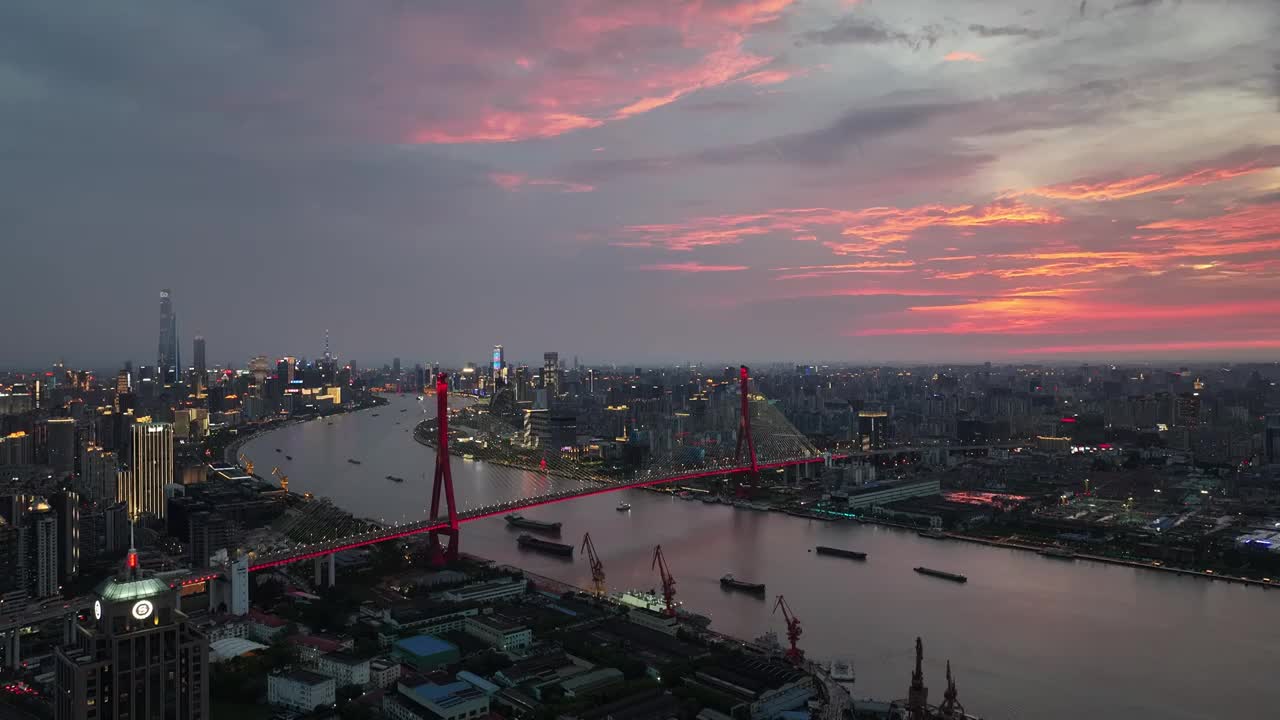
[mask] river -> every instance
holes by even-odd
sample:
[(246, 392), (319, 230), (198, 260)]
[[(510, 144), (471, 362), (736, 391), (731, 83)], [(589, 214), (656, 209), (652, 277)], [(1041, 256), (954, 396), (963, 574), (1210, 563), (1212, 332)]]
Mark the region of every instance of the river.
[[(610, 589), (654, 588), (658, 581), (650, 566), (654, 544), (661, 543), (686, 608), (712, 617), (714, 630), (752, 639), (770, 628), (785, 636), (781, 618), (772, 614), (773, 598), (781, 592), (804, 625), (800, 646), (813, 658), (850, 657), (857, 673), (856, 697), (905, 697), (916, 635), (924, 637), (926, 681), (932, 702), (942, 700), (945, 660), (951, 660), (963, 704), (988, 720), (1059, 720), (1206, 719), (1271, 716), (1280, 705), (1280, 688), (1274, 680), (1280, 637), (1280, 592), (1080, 560), (1064, 561), (1022, 551), (916, 537), (914, 533), (880, 526), (834, 523), (687, 501), (643, 491), (623, 491), (533, 509), (526, 516), (564, 523), (563, 542), (576, 543), (589, 530), (604, 564)], [(425, 518), (435, 454), (412, 439), (413, 427), (435, 404), (393, 396), (389, 406), (282, 428), (249, 441), (243, 451), (265, 475), (276, 464), (289, 475), (291, 491), (327, 496), (357, 515), (393, 521)], [(518, 550), (515, 532), (499, 518), (466, 524), (460, 549), (583, 587), (591, 583), (586, 558), (560, 559)], [(538, 475), (453, 458), (452, 477), (462, 508), (505, 500), (546, 486)], [(769, 586), (766, 600), (721, 590), (717, 580), (726, 572)], [(869, 553), (865, 562), (815, 555), (811, 549), (820, 543)], [(917, 564), (966, 574), (970, 582), (958, 584), (913, 573)], [(615, 510), (622, 498), (633, 505), (629, 513)], [(406, 478), (402, 484), (384, 479), (387, 474)]]

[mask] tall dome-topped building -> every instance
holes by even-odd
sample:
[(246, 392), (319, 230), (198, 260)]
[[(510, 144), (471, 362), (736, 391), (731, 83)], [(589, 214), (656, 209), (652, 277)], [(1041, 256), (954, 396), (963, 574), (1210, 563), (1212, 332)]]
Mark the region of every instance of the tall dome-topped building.
[(172, 718), (176, 720), (208, 718), (208, 640), (187, 622), (187, 616), (177, 608), (177, 591), (157, 578), (144, 576), (138, 565), (137, 551), (131, 547), (121, 572), (98, 585), (91, 615), (76, 626), (72, 644), (57, 649), (54, 706), (57, 720), (113, 720), (117, 718)]

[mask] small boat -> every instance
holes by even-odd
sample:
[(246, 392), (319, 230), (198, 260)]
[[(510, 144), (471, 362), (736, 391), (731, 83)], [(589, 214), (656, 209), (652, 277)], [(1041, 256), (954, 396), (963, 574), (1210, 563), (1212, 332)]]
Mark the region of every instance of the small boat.
[(378, 413), (375, 413), (371, 414), (371, 417), (379, 417), (379, 415)]
[(725, 574), (720, 580), (721, 587), (725, 589), (736, 590), (762, 595), (765, 593), (766, 585), (762, 583), (754, 583), (737, 580), (732, 574)]
[(291, 460), (293, 459), (291, 455), (287, 455), (285, 456), (286, 460)]
[(407, 411), (407, 409), (401, 409), (399, 412), (403, 413)]
[(1053, 558), (1074, 560), (1077, 556), (1075, 552), (1068, 549), (1056, 547), (1046, 548), (1037, 551), (1040, 555)]
[(855, 674), (851, 662), (844, 660), (836, 660), (830, 664), (829, 672), (831, 679), (838, 683), (854, 684), (855, 680)]
[(574, 552), (574, 546), (545, 540), (526, 534), (521, 534), (518, 538), (517, 542), (519, 547), (571, 558)]
[(705, 504), (719, 504), (721, 501), (718, 496), (705, 496), (700, 499)]
[(330, 421), (325, 424), (330, 426), (334, 424), (332, 423), (334, 422)]
[(930, 539), (944, 540), (949, 538), (948, 536), (940, 530), (932, 530), (924, 531), (922, 530), (917, 533), (919, 537)]
[(283, 451), (279, 448), (275, 448), (275, 452), (279, 453)]
[(462, 459), (465, 461), (473, 461), (474, 459), (474, 455), (469, 453), (466, 453), (462, 455)]
[(616, 511), (622, 512), (629, 511), (632, 506), (628, 503), (624, 501), (619, 503), (616, 507)]
[(394, 482), (400, 483), (404, 482), (404, 478), (392, 475), (387, 475), (385, 478)]
[(361, 464), (361, 461), (355, 459), (349, 458), (348, 458), (347, 462), (351, 464), (357, 465)]
[(961, 583), (967, 582), (966, 576), (934, 569), (921, 566), (913, 568), (915, 572), (926, 575)]
[(868, 553), (825, 546), (818, 546), (814, 549), (818, 555), (829, 555), (858, 560), (865, 560)]
[(510, 526), (539, 531), (558, 534), (563, 524), (559, 522), (550, 523), (526, 518), (519, 514), (510, 514), (503, 517)]

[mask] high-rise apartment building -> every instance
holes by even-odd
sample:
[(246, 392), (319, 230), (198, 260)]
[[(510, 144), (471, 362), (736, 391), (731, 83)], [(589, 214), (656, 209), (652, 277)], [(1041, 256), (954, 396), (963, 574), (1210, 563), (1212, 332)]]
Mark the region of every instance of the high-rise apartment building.
[(157, 379), (160, 385), (173, 385), (179, 381), (181, 369), (178, 344), (176, 316), (173, 309), (170, 289), (162, 289), (160, 296), (160, 324), (157, 369)]
[(205, 389), (207, 383), (206, 344), (204, 337), (197, 334), (193, 339), (193, 352), (194, 374), (196, 385), (198, 391)]
[(134, 518), (143, 513), (148, 513), (158, 518), (163, 518), (165, 514), (164, 488), (173, 482), (174, 464), (174, 436), (172, 424), (156, 422), (137, 422), (129, 428), (129, 445), (123, 469), (118, 473), (116, 499), (126, 502), (130, 517)]
[(116, 495), (116, 475), (118, 462), (116, 454), (96, 444), (89, 443), (81, 448), (81, 472), (77, 486), (80, 494), (85, 500), (94, 501), (105, 499), (114, 499)]
[(56, 650), (55, 691), (53, 701), (56, 720), (133, 720), (156, 718), (171, 720), (207, 720), (209, 709), (208, 641), (177, 607), (177, 593), (167, 582), (141, 575), (135, 550), (130, 549), (122, 573), (99, 584), (92, 611), (84, 622), (75, 625), (73, 642)]
[(59, 594), (58, 575), (59, 547), (57, 513), (43, 498), (35, 498), (25, 507), (17, 524), (19, 528), (19, 575), (22, 579), (22, 584), (31, 598), (44, 598)]

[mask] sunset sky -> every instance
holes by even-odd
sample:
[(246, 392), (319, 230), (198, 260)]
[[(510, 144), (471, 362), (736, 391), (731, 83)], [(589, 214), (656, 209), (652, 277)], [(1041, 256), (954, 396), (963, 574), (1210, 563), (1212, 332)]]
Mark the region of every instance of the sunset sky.
[(503, 342), (513, 360), (533, 360), (549, 349), (590, 362), (1052, 360), (1277, 358), (1280, 353), (1280, 7), (1274, 0), (740, 0), (196, 1), (80, 3), (10, 0), (0, 6), (0, 232), (6, 270), (0, 293), (6, 312), (0, 365), (155, 362), (159, 288), (172, 287), (185, 357), (194, 333), (208, 337), (210, 362), (242, 364), (253, 353), (319, 355), (327, 327), (340, 354), (366, 361), (483, 361), (490, 345)]

